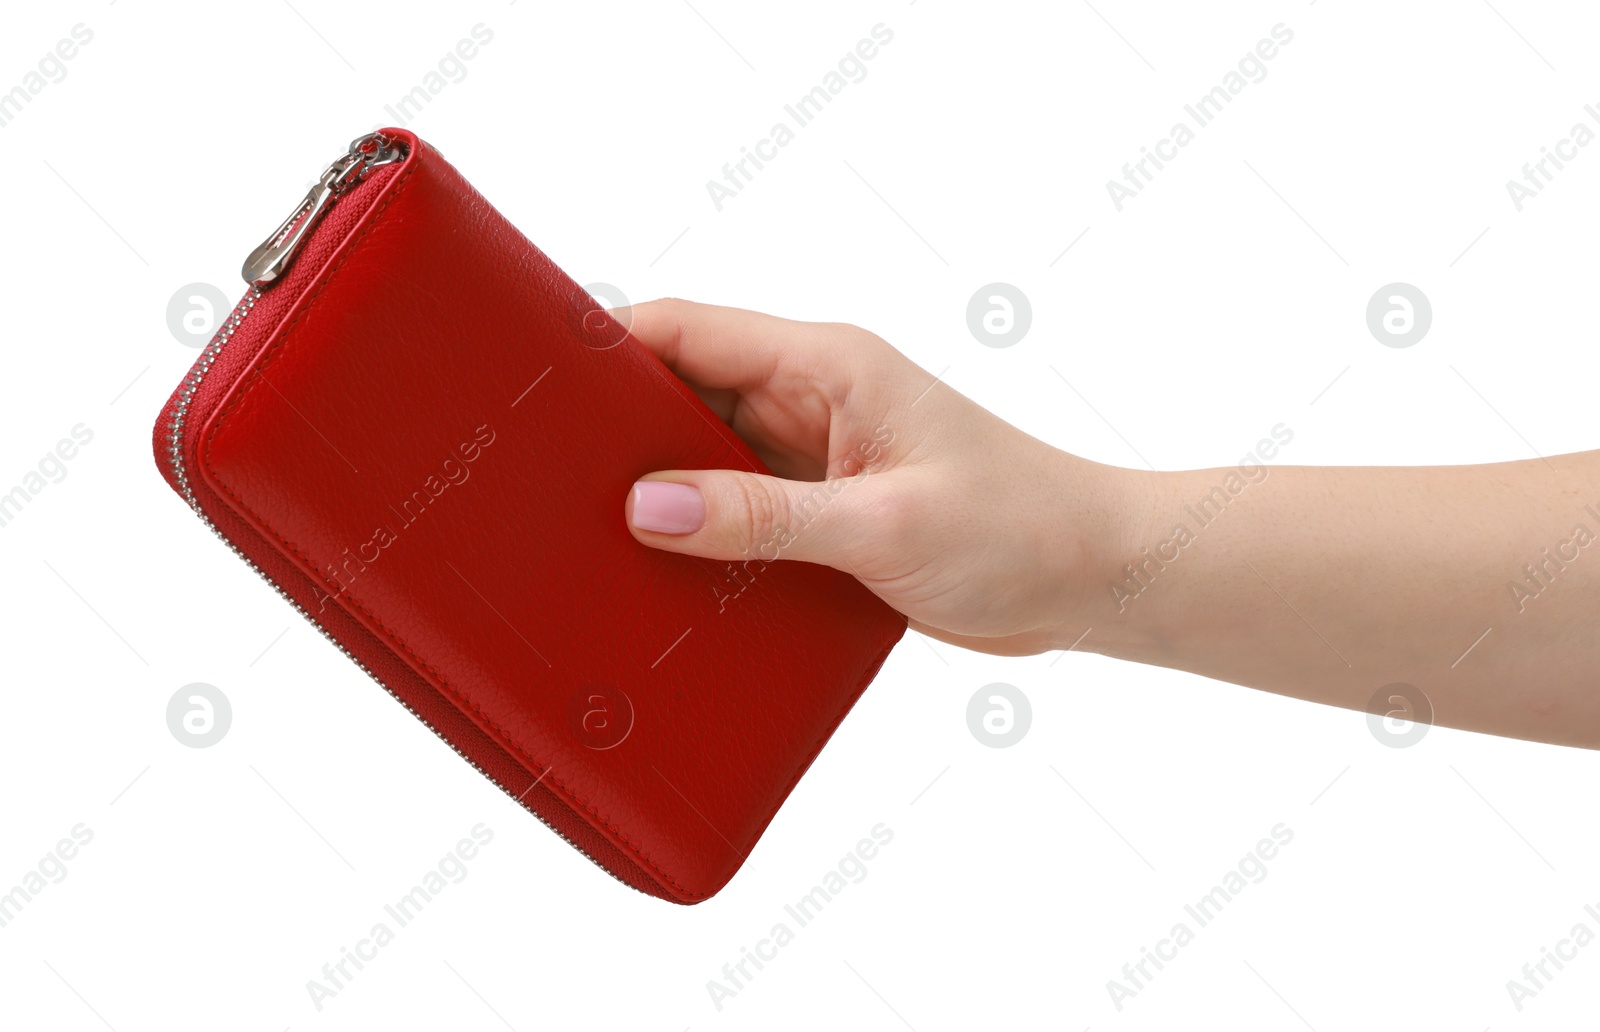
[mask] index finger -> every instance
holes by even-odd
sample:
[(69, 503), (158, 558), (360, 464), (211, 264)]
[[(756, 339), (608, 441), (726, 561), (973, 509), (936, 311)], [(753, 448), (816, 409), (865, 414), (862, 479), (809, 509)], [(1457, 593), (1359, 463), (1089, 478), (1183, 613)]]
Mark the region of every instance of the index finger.
[(752, 311), (667, 298), (613, 310), (612, 315), (681, 379), (708, 388), (742, 391), (768, 383), (788, 367), (808, 378), (822, 378), (829, 363), (816, 361), (825, 346), (825, 324), (794, 321)]

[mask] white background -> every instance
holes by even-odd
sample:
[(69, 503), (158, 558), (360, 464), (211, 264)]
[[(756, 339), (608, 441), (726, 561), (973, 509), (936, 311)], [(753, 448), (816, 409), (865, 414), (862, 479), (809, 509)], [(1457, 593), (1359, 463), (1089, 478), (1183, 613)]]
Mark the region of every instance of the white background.
[[(5, 654), (0, 890), (15, 883), (80, 822), (94, 839), (0, 934), (0, 1025), (67, 1029), (500, 1028), (909, 1028), (1570, 1029), (1600, 1005), (1600, 944), (1588, 947), (1518, 1012), (1505, 985), (1600, 903), (1595, 754), (1436, 729), (1405, 750), (1381, 744), (1361, 715), (1081, 654), (992, 659), (908, 635), (727, 890), (687, 910), (638, 895), (597, 871), (415, 723), (207, 533), (155, 473), (148, 434), (159, 407), (196, 355), (167, 330), (168, 300), (195, 281), (241, 294), (236, 268), (320, 169), (482, 23), (494, 38), (411, 124), (577, 280), (871, 327), (951, 385), (1051, 443), (1109, 463), (1170, 469), (1231, 465), (1280, 421), (1295, 432), (1279, 463), (1410, 464), (1508, 460), (1596, 447), (1593, 246), (1600, 147), (1588, 147), (1519, 213), (1504, 186), (1600, 102), (1593, 10), (1550, 2), (1157, 4), (885, 3), (389, 4), (32, 4), (10, 11), (0, 41), (0, 89), (10, 89), (79, 22), (94, 38), (0, 134), (4, 196), (0, 490), (10, 490), (79, 422), (95, 437), (0, 535)], [(479, 821), (495, 838), (448, 890), (319, 1012), (305, 988)], [(1120, 213), (1104, 187), (1281, 22), (1294, 41)], [(1106, 988), (1279, 822), (1295, 836), (1248, 889), (1119, 1012)], [(881, 21), (894, 41), (721, 212), (705, 188)], [(719, 1012), (706, 988), (880, 821), (894, 841)], [(983, 347), (966, 329), (967, 299), (994, 280), (1018, 285), (1032, 300), (1033, 326), (1014, 348)], [(218, 746), (186, 748), (166, 728), (167, 699), (189, 682), (213, 683), (232, 700), (233, 726)], [(986, 748), (967, 730), (967, 700), (989, 682), (1013, 683), (1032, 700), (1032, 729), (1014, 748)], [(1417, 347), (1383, 347), (1365, 328), (1367, 299), (1394, 280), (1426, 292), (1435, 321)], [(1470, 508), (1437, 514), (1436, 560), (1455, 561), (1453, 530), (1478, 518)]]

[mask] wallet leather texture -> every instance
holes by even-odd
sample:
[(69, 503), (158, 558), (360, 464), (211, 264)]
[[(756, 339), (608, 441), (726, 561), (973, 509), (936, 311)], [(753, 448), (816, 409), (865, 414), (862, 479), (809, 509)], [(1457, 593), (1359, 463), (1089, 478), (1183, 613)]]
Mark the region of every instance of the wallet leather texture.
[(153, 433), (157, 462), (167, 480), (210, 526), (336, 644), (483, 773), (621, 882), (679, 904), (703, 901), (726, 884), (902, 634), (906, 621), (845, 573), (791, 560), (730, 564), (657, 551), (635, 542), (624, 523), (624, 497), (640, 475), (670, 468), (766, 468), (696, 396), (474, 190), (437, 151), (404, 129), (383, 130), (405, 157), (369, 171), (329, 207), (281, 278), (246, 295), (162, 411)]

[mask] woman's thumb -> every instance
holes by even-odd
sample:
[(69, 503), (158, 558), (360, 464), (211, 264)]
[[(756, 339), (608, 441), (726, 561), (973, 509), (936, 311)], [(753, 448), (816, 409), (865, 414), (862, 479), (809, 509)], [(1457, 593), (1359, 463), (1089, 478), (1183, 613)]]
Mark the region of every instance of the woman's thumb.
[(688, 470), (655, 473), (633, 485), (626, 503), (626, 520), (635, 537), (643, 543), (664, 550), (723, 560), (757, 559), (769, 562), (781, 557), (843, 567), (840, 553), (845, 539), (839, 529), (846, 512), (839, 496), (847, 490), (850, 478), (816, 482), (790, 481), (770, 476), (727, 470)]

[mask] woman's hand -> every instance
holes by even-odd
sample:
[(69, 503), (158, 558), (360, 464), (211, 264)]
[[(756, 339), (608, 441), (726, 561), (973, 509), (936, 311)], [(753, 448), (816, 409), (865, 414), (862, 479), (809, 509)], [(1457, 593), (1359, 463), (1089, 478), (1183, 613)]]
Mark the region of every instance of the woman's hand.
[(715, 470), (659, 471), (637, 484), (626, 503), (629, 524), (639, 541), (657, 548), (725, 560), (778, 558), (821, 563), (852, 574), (925, 634), (968, 648), (1002, 654), (1023, 654), (1068, 647), (1089, 627), (1092, 607), (1105, 608), (1110, 572), (1128, 549), (1120, 540), (1125, 514), (1139, 506), (1137, 474), (1073, 457), (1019, 431), (943, 384), (870, 332), (849, 325), (795, 322), (757, 313), (668, 299), (613, 313), (756, 451), (777, 476)]
[[(635, 537), (653, 547), (725, 560), (778, 558), (822, 563), (851, 573), (929, 636), (976, 650), (1017, 655), (1072, 646), (1349, 708), (1385, 710), (1392, 695), (1421, 692), (1419, 720), (1538, 740), (1600, 747), (1600, 632), (1600, 559), (1588, 553), (1600, 536), (1600, 451), (1480, 466), (1394, 468), (1270, 467), (1237, 496), (1221, 490), (1235, 470), (1145, 473), (1099, 465), (1054, 449), (1010, 426), (939, 382), (871, 333), (851, 326), (793, 322), (744, 311), (667, 300), (638, 306), (618, 316), (758, 452), (778, 476), (725, 471), (660, 471), (634, 486), (625, 509)], [(1198, 520), (1194, 505), (1211, 498), (1217, 515)]]

